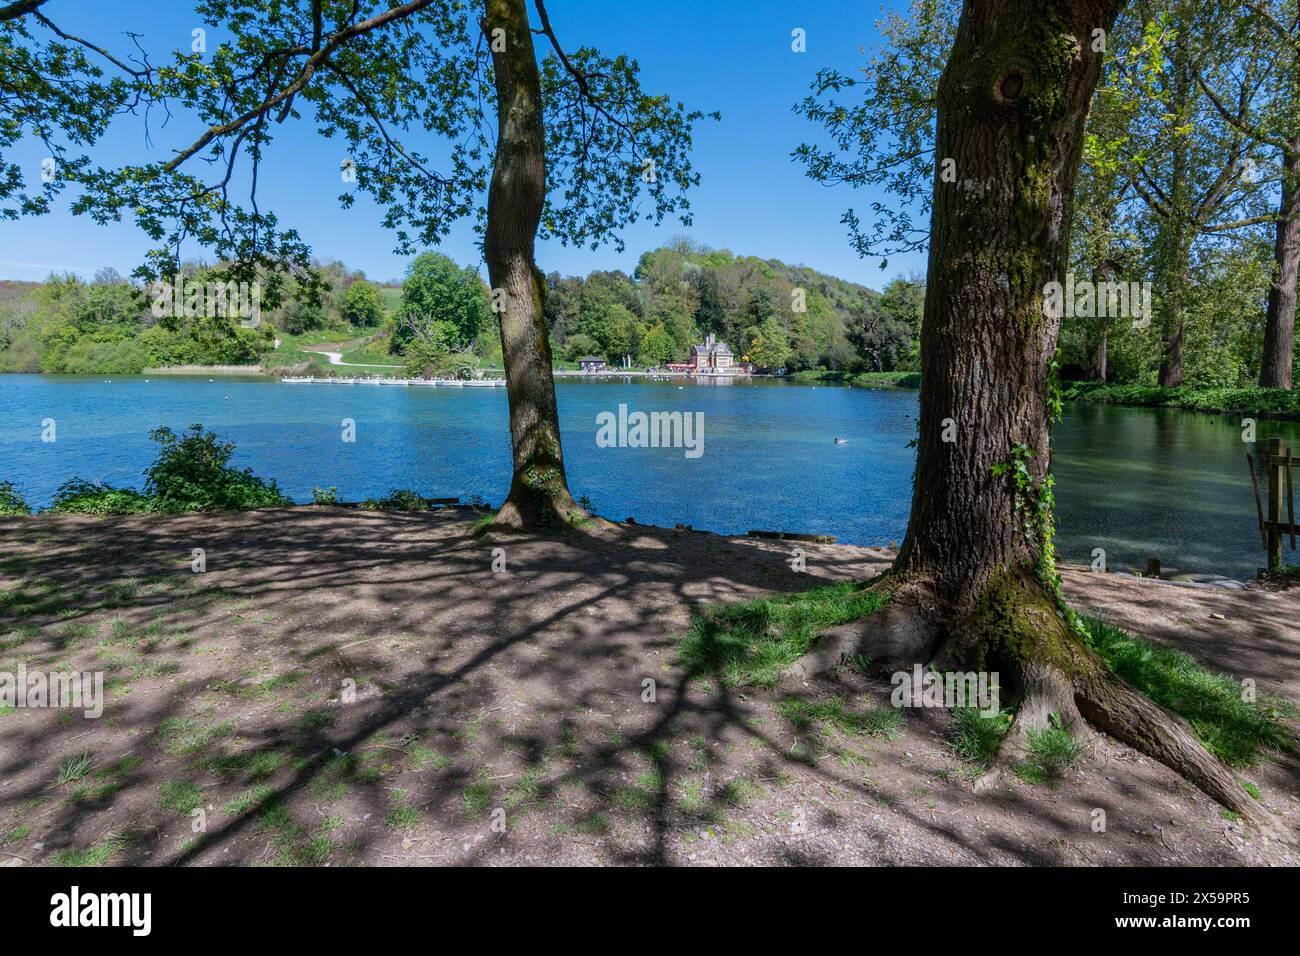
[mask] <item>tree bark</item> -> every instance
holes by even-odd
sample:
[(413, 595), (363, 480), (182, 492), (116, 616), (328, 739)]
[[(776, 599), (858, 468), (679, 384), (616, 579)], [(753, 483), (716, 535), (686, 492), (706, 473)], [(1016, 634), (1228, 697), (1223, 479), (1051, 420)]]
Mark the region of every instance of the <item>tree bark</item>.
[(1063, 278), (1074, 184), (1079, 162), (1084, 124), (1103, 60), (1086, 43), (1094, 28), (1110, 29), (1118, 2), (967, 2), (938, 92), (937, 156), (957, 163), (957, 183), (935, 181), (928, 277), (922, 329), (922, 378), (920, 434), (910, 526), (896, 565), (900, 573), (925, 575), (955, 612), (970, 612), (997, 575), (1037, 563), (1037, 546), (1012, 518), (1017, 501), (1006, 478), (995, 475), (993, 466), (1010, 462), (1017, 445), (1033, 451), (1028, 468), (1036, 482), (1046, 476), (1049, 459), (1048, 377), (1061, 319), (1044, 314), (1044, 285)]
[[(1110, 319), (1109, 315), (1099, 315), (1095, 320), (1096, 326), (1091, 335), (1091, 345), (1088, 358), (1087, 373), (1090, 379), (1105, 382), (1108, 370), (1108, 338)], [(1093, 270), (1092, 279), (1096, 288), (1100, 289), (1114, 278), (1114, 267), (1109, 259), (1103, 258)], [(1099, 312), (1108, 311), (1098, 308)]]
[[(1182, 773), (1209, 793), (1262, 827), (1277, 831), (1227, 768), (1202, 749), (1184, 723), (1115, 678), (1073, 627), (1059, 596), (1051, 542), (1049, 487), (1050, 431), (1049, 377), (1061, 323), (1044, 309), (1045, 285), (1063, 278), (1085, 121), (1102, 62), (1087, 42), (1097, 27), (1109, 31), (1123, 0), (966, 0), (950, 58), (938, 87), (937, 158), (956, 160), (958, 183), (934, 182), (928, 279), (923, 320), (920, 428), (911, 515), (905, 540), (892, 570), (873, 586), (892, 596), (881, 611), (865, 619), (857, 650), (876, 661), (909, 668), (917, 662), (944, 671), (993, 671), (1016, 715), (1002, 750), (1002, 764), (1023, 756), (1031, 732), (1057, 726), (1082, 735), (1089, 714), (1095, 725)], [(1004, 467), (1018, 464), (1024, 468), (1018, 484)]]
[(1300, 272), (1300, 135), (1291, 139), (1283, 156), (1283, 182), (1274, 249), (1275, 275), (1269, 292), (1265, 334), (1259, 382), (1262, 387), (1290, 389), (1293, 383), (1294, 338), (1297, 303), (1297, 279)]
[(546, 196), (546, 159), (540, 79), (525, 0), (486, 0), (483, 28), (492, 51), (497, 99), (498, 139), (489, 193), (484, 251), (495, 301), (504, 301), (500, 327), (509, 406), (514, 471), (509, 496), (495, 519), (497, 524), (517, 528), (560, 526), (586, 514), (574, 501), (568, 489), (563, 460), (550, 347), (543, 312), (544, 280), (534, 261), (535, 238)]
[[(1163, 350), (1158, 379), (1159, 386), (1167, 387), (1181, 386), (1184, 378), (1183, 349), (1185, 334), (1191, 246), (1195, 228), (1188, 218), (1190, 203), (1190, 145), (1187, 136), (1177, 134), (1174, 138), (1167, 215), (1163, 217), (1157, 242), (1157, 264), (1158, 288), (1161, 294), (1161, 329), (1163, 337)], [(1181, 127), (1190, 124), (1195, 87), (1186, 40), (1175, 37), (1171, 65), (1174, 103), (1171, 108), (1176, 114), (1175, 126)]]

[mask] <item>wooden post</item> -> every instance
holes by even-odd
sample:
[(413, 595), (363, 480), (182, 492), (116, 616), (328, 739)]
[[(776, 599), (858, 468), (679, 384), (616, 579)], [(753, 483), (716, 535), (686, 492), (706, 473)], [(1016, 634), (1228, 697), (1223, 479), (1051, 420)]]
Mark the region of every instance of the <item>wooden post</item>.
[(1267, 568), (1272, 571), (1282, 570), (1283, 562), (1283, 535), (1281, 529), (1283, 515), (1286, 481), (1286, 452), (1281, 438), (1275, 437), (1269, 440), (1266, 459), (1268, 524), (1267, 529)]

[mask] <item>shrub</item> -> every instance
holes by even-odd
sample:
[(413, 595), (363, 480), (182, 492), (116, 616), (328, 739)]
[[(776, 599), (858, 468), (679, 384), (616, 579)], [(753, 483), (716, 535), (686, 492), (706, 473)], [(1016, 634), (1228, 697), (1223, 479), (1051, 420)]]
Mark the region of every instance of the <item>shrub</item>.
[(232, 443), (219, 443), (215, 434), (196, 424), (181, 436), (166, 427), (155, 429), (149, 436), (161, 445), (157, 460), (146, 472), (146, 492), (153, 500), (154, 510), (175, 512), (187, 511), (236, 510), (263, 507), (285, 506), (291, 503), (279, 490), (275, 480), (266, 481), (254, 475), (250, 469), (239, 470), (227, 464), (235, 447)]
[(23, 515), (30, 514), (31, 510), (22, 496), (10, 482), (0, 480), (0, 515)]
[(337, 490), (335, 486), (330, 486), (327, 488), (313, 487), (312, 492), (313, 500), (313, 504), (320, 505), (334, 505), (338, 504)]
[(137, 513), (151, 510), (151, 500), (145, 495), (132, 489), (120, 489), (75, 478), (62, 484), (58, 489), (48, 510), (55, 513), (74, 514), (95, 514), (100, 515)]
[(428, 506), (428, 501), (417, 492), (406, 489), (391, 490), (385, 498), (373, 499), (367, 499), (361, 503), (361, 507), (369, 510), (392, 511), (415, 511), (426, 510)]

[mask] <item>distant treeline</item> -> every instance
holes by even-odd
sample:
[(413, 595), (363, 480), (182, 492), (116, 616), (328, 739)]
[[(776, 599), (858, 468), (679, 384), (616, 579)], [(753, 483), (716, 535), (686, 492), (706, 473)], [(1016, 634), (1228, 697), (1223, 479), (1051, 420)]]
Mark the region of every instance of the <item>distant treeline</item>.
[(638, 364), (653, 365), (686, 359), (691, 345), (714, 333), (738, 358), (766, 368), (890, 371), (910, 371), (918, 367), (916, 346), (924, 288), (920, 280), (894, 279), (882, 292), (805, 267), (715, 250), (680, 240), (642, 255), (632, 277), (620, 271), (596, 271), (583, 278), (548, 275), (545, 313), (559, 356), (571, 360), (591, 354), (617, 361), (627, 354)]
[[(281, 305), (261, 310), (261, 323), (252, 328), (220, 316), (154, 316), (149, 295), (107, 268), (88, 282), (71, 275), (53, 275), (43, 283), (0, 282), (0, 371), (88, 374), (129, 374), (164, 365), (251, 365), (265, 360), (277, 337), (336, 331), (340, 340), (365, 335), (373, 353), (406, 356), (409, 365), (441, 369), (463, 349), (486, 363), (501, 361), (490, 293), (472, 266), (462, 266), (435, 252), (415, 258), (400, 289), (378, 287), (339, 262), (317, 264), (328, 288), (318, 304), (298, 298), (291, 288)], [(738, 358), (771, 369), (889, 372), (915, 372), (923, 285), (919, 280), (896, 278), (881, 292), (805, 267), (713, 250), (681, 240), (643, 254), (633, 275), (601, 270), (582, 278), (548, 275), (544, 309), (557, 362), (594, 354), (619, 363), (626, 354), (642, 366), (686, 360), (691, 345), (714, 333)], [(204, 268), (188, 267), (183, 281), (203, 282)]]
[[(331, 288), (316, 304), (291, 295), (275, 308), (262, 310), (260, 323), (252, 328), (226, 317), (203, 314), (155, 317), (150, 296), (110, 268), (101, 269), (89, 283), (72, 274), (53, 275), (43, 283), (0, 282), (0, 371), (87, 374), (134, 374), (151, 367), (178, 365), (253, 365), (274, 348), (277, 333), (337, 328), (341, 333), (382, 323), (385, 314), (379, 289), (337, 261), (317, 265)], [(186, 268), (181, 282), (201, 288), (206, 273), (202, 266)]]

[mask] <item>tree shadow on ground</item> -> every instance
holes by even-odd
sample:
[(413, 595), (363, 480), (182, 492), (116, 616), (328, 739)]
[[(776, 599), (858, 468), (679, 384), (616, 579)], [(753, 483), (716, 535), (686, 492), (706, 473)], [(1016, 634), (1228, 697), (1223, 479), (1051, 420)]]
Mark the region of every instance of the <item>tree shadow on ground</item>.
[[(31, 709), (0, 717), (1, 841), (18, 826), (41, 838), (44, 856), (9, 854), (29, 862), (81, 862), (88, 851), (125, 864), (558, 862), (681, 863), (695, 851), (724, 862), (1069, 862), (1090, 857), (1067, 848), (1087, 839), (1091, 808), (1124, 797), (1122, 786), (1046, 799), (1018, 789), (975, 797), (944, 752), (945, 716), (931, 712), (910, 713), (897, 738), (861, 736), (782, 717), (781, 700), (843, 695), (854, 708), (887, 707), (889, 682), (851, 673), (777, 693), (755, 692), (684, 674), (675, 663), (676, 641), (702, 606), (871, 576), (885, 567), (884, 556), (856, 548), (806, 544), (807, 573), (790, 568), (791, 544), (631, 526), (551, 536), (477, 532), (473, 515), (459, 510), (416, 514), (301, 508), (216, 515), (100, 519), (42, 516), (5, 522), (0, 668), (104, 670), (111, 688), (104, 719)], [(1168, 855), (1148, 837), (1112, 848), (1120, 862), (1163, 862)], [(1161, 767), (1138, 770), (1138, 786), (1178, 790), (1170, 799), (1196, 803)], [(82, 752), (94, 758), (87, 776), (59, 784), (61, 767)], [(982, 807), (991, 823), (972, 827), (966, 815)], [(194, 549), (203, 549), (206, 571), (191, 571)]]

